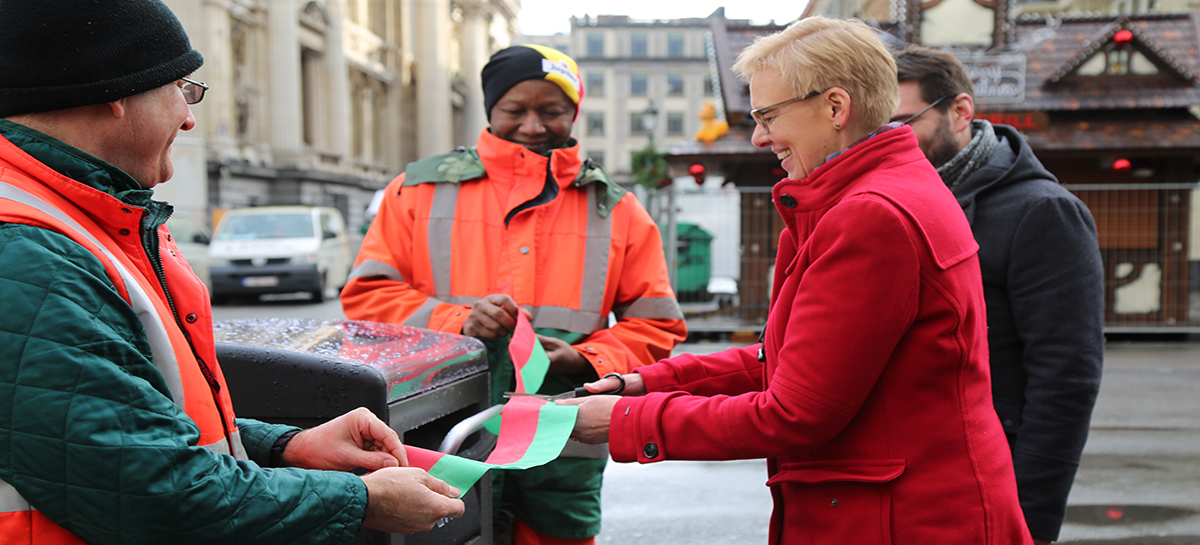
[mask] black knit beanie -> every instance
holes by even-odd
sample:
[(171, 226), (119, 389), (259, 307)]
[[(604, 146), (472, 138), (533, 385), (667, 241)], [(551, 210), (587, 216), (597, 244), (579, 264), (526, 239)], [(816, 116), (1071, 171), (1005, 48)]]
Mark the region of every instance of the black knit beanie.
[(57, 110), (115, 101), (162, 86), (192, 73), (203, 64), (202, 55), (192, 48), (179, 20), (160, 0), (0, 0), (0, 117)]
[[(584, 90), (576, 62), (568, 56), (554, 49), (540, 45), (524, 44), (510, 47), (495, 53), (483, 69), (481, 75), (486, 115), (490, 122), (491, 108), (514, 86), (529, 79), (542, 79), (550, 81), (558, 85), (572, 102), (577, 106), (584, 95)], [(576, 107), (576, 119), (580, 109)]]

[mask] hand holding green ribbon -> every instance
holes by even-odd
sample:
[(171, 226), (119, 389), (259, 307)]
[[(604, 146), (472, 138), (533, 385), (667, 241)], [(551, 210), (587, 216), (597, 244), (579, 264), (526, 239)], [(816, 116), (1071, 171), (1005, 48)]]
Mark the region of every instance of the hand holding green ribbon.
[[(502, 409), (497, 445), (486, 461), (482, 462), (412, 446), (405, 445), (410, 466), (423, 468), (431, 474), (466, 493), (490, 468), (526, 469), (544, 464), (558, 457), (570, 436), (579, 408), (575, 406), (561, 406), (539, 398), (527, 396), (513, 396)], [(516, 393), (535, 393), (541, 385), (549, 366), (549, 361), (528, 320), (523, 313), (518, 313), (518, 322), (509, 346), (509, 351), (516, 373)]]

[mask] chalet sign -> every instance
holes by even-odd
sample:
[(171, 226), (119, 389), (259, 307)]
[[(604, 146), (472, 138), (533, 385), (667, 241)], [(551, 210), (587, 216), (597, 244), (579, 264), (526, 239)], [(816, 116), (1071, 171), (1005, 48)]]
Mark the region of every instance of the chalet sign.
[(1042, 111), (1020, 112), (984, 112), (976, 111), (974, 119), (986, 120), (993, 124), (1000, 124), (1009, 125), (1018, 130), (1025, 131), (1033, 131), (1045, 129), (1049, 127), (1049, 117), (1047, 112)]
[(1009, 54), (1005, 55), (965, 55), (960, 58), (966, 70), (974, 85), (976, 104), (1007, 104), (1020, 103), (1025, 100), (1025, 77), (1026, 59), (1023, 54)]

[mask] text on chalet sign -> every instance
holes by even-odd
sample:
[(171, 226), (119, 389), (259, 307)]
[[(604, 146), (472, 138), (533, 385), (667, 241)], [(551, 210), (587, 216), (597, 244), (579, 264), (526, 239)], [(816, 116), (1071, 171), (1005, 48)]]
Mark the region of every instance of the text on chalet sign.
[(972, 55), (960, 57), (974, 85), (975, 102), (981, 104), (1007, 104), (1024, 102), (1025, 95), (1025, 56), (1017, 53), (1007, 55)]

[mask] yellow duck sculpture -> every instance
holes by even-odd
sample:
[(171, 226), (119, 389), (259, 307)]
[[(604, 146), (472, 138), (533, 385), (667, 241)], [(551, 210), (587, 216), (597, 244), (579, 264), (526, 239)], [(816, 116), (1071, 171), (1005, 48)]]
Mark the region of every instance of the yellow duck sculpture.
[(728, 130), (728, 123), (724, 120), (716, 119), (717, 116), (715, 107), (711, 101), (706, 100), (704, 108), (697, 116), (704, 121), (694, 136), (696, 140), (701, 142), (710, 143), (727, 134)]

